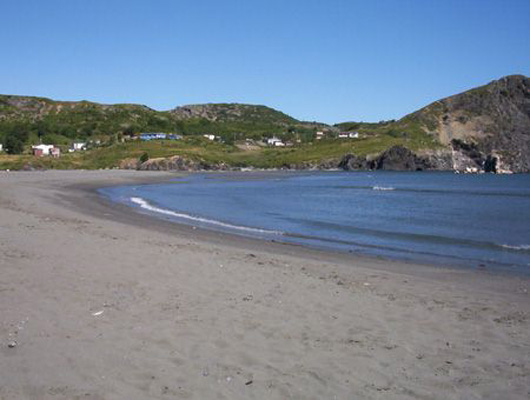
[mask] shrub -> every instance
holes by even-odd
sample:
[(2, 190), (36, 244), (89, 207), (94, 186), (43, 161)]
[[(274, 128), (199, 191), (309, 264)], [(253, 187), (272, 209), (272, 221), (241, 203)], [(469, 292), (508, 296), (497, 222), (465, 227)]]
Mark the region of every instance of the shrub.
[(24, 142), (22, 138), (21, 137), (14, 134), (11, 134), (6, 137), (5, 144), (5, 149), (6, 153), (11, 154), (19, 154), (23, 152), (24, 148)]

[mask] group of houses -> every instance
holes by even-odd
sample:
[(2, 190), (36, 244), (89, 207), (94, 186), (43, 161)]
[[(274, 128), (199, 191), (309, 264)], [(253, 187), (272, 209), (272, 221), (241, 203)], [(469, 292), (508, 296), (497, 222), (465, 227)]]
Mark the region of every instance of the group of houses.
[[(178, 140), (182, 139), (182, 136), (177, 134), (155, 133), (141, 133), (139, 136), (140, 139), (144, 141), (155, 140)], [(278, 137), (274, 136), (266, 139), (266, 145), (273, 147), (283, 147), (287, 146), (292, 145), (292, 143), (286, 142)], [(359, 138), (359, 132), (341, 132), (338, 134), (338, 138), (343, 139), (355, 139)], [(202, 136), (207, 139), (211, 141), (220, 141), (221, 137), (217, 135), (213, 134), (203, 134)], [(326, 133), (322, 131), (318, 131), (316, 134), (316, 140), (322, 140), (326, 135)]]
[[(154, 132), (145, 132), (135, 137), (131, 137), (131, 139), (139, 139), (143, 141), (158, 140), (181, 140), (183, 135)], [(60, 157), (61, 151), (58, 146), (45, 144), (40, 144), (32, 146), (32, 151), (35, 156), (40, 157), (45, 156)], [(273, 147), (284, 147), (292, 144), (284, 142), (284, 141), (276, 136), (266, 139), (266, 145)], [(87, 149), (87, 142), (75, 142), (68, 148), (68, 152), (82, 151)], [(355, 139), (359, 138), (359, 132), (340, 132), (337, 138), (344, 139)], [(202, 136), (211, 141), (220, 140), (220, 136), (212, 134), (203, 134)], [(316, 134), (316, 140), (322, 140), (326, 135), (326, 133), (322, 131), (318, 131)], [(3, 145), (0, 143), (0, 152), (3, 152)]]
[[(32, 146), (32, 152), (34, 156), (38, 157), (49, 156), (56, 158), (61, 157), (61, 150), (58, 146), (54, 145), (42, 144)], [(87, 149), (87, 143), (83, 142), (75, 142), (68, 148), (68, 152), (83, 151)]]
[[(339, 132), (338, 137), (340, 139), (355, 139), (359, 138), (359, 133), (357, 132)], [(321, 140), (327, 135), (322, 131), (317, 131), (316, 134), (316, 140)]]

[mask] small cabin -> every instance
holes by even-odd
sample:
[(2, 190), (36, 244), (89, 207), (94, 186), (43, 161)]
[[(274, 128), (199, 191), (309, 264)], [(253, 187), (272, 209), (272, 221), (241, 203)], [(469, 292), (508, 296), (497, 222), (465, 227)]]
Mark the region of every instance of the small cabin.
[(346, 138), (355, 139), (359, 137), (359, 133), (357, 132), (340, 132), (338, 136), (340, 138)]
[(282, 140), (276, 137), (272, 137), (267, 139), (267, 143), (269, 146), (278, 147), (284, 147), (285, 145)]
[(72, 148), (75, 152), (76, 151), (86, 150), (86, 145), (88, 145), (84, 142), (75, 142), (72, 144)]
[(45, 156), (49, 156), (51, 153), (51, 151), (54, 147), (54, 145), (39, 144), (41, 145), (32, 146), (32, 150), (34, 155), (38, 157)]

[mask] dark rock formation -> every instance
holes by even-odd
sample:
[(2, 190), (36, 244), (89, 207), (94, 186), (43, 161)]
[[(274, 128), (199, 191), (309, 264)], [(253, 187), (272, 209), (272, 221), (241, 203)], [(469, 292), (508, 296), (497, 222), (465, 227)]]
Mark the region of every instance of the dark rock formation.
[(227, 165), (223, 163), (215, 164), (210, 164), (203, 161), (195, 161), (179, 156), (174, 156), (169, 158), (157, 158), (148, 160), (142, 163), (137, 162), (135, 167), (132, 167), (133, 163), (124, 164), (124, 167), (129, 166), (133, 169), (156, 171), (208, 171), (227, 170), (229, 169)]
[(489, 173), (497, 173), (497, 158), (489, 154), (484, 162), (483, 169), (484, 167), (484, 172)]
[(426, 153), (418, 155), (407, 148), (402, 146), (395, 146), (380, 154), (379, 156), (373, 159), (369, 159), (349, 154), (345, 155), (339, 163), (338, 168), (345, 170), (378, 170), (401, 171), (445, 170), (452, 170), (452, 162), (450, 153), (441, 151)]
[(394, 146), (382, 153), (376, 161), (375, 169), (380, 170), (405, 171), (423, 170), (424, 168), (423, 164), (417, 156), (410, 150), (402, 146)]
[(348, 171), (357, 170), (363, 170), (372, 169), (369, 167), (369, 163), (365, 158), (357, 156), (353, 154), (347, 154), (339, 161), (338, 168)]

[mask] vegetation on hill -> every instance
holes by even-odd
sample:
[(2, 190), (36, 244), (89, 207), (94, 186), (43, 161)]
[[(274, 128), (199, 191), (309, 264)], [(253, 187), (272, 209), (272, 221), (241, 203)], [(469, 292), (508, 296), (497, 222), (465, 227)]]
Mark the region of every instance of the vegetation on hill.
[(233, 104), (215, 104), (184, 106), (170, 111), (156, 111), (145, 106), (128, 104), (106, 105), (85, 101), (75, 102), (54, 101), (47, 98), (0, 95), (0, 142), (4, 141), (7, 136), (27, 131), (27, 141), (36, 142), (39, 134), (43, 141), (54, 144), (64, 144), (73, 140), (86, 140), (95, 138), (102, 140), (145, 132), (161, 132), (196, 135), (209, 133), (219, 135), (227, 142), (245, 138), (260, 139), (265, 136), (282, 135), (299, 138), (305, 141), (311, 140), (317, 128), (310, 124), (301, 122), (278, 111), (264, 106)]
[[(54, 101), (47, 98), (0, 95), (0, 142), (9, 153), (24, 153), (19, 156), (0, 154), (0, 168), (19, 168), (30, 163), (33, 167), (54, 168), (115, 168), (125, 159), (154, 158), (180, 156), (206, 164), (221, 164), (231, 167), (247, 167), (270, 168), (307, 166), (338, 159), (348, 153), (361, 157), (373, 156), (393, 146), (403, 146), (415, 152), (438, 150), (465, 152), (466, 147), (474, 149), (472, 160), (477, 166), (489, 157), (502, 157), (504, 163), (516, 171), (530, 170), (530, 79), (523, 76), (509, 76), (481, 87), (435, 102), (399, 120), (383, 121), (376, 123), (346, 122), (331, 126), (324, 124), (299, 121), (281, 112), (265, 106), (237, 104), (209, 104), (184, 106), (161, 112), (142, 105), (125, 104), (105, 105), (85, 101), (75, 102)], [(31, 158), (29, 145), (40, 142), (61, 146), (64, 155), (59, 159)], [(158, 132), (184, 134), (184, 140), (145, 142), (129, 139), (140, 132)], [(75, 140), (93, 141), (87, 152), (68, 154), (65, 149)], [(272, 148), (256, 144), (271, 136), (277, 136), (292, 145), (284, 148)], [(359, 139), (336, 139), (340, 131), (358, 132)], [(202, 134), (213, 134), (222, 138), (218, 143), (203, 139)], [(324, 140), (316, 140), (316, 131), (325, 131)], [(245, 146), (245, 140), (252, 140), (255, 145)]]
[(142, 160), (179, 156), (208, 165), (224, 164), (229, 167), (245, 167), (268, 168), (299, 167), (311, 165), (318, 165), (323, 162), (332, 160), (336, 166), (344, 154), (354, 153), (360, 156), (375, 155), (394, 145), (404, 145), (415, 150), (422, 148), (422, 141), (431, 139), (423, 135), (419, 140), (415, 136), (397, 137), (384, 134), (357, 139), (340, 139), (332, 138), (281, 148), (262, 146), (253, 146), (249, 149), (240, 146), (214, 141), (198, 136), (186, 136), (181, 140), (129, 141), (98, 146), (83, 152), (68, 153), (63, 146), (63, 156), (57, 159), (46, 157), (37, 158), (28, 154), (16, 156), (0, 155), (0, 169), (19, 169), (25, 166), (33, 168), (55, 168), (68, 169), (75, 168), (90, 169), (119, 167), (123, 160), (131, 159)]

